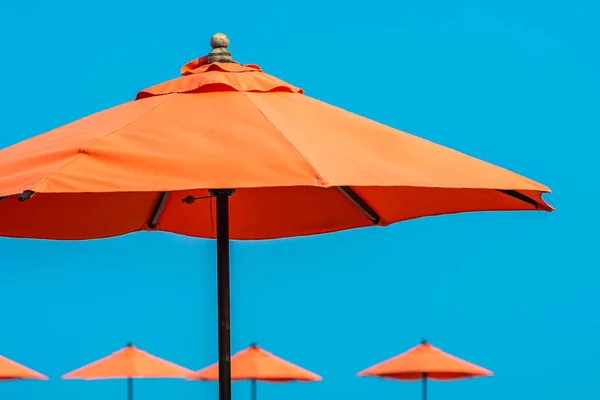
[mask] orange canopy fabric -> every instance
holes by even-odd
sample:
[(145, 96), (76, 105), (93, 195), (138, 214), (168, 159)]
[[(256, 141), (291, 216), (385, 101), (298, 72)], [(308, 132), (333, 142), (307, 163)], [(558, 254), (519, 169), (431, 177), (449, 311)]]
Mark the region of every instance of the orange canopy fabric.
[[(549, 188), (524, 177), (450, 149), (359, 116), (303, 95), (302, 90), (263, 72), (258, 66), (233, 63), (206, 64), (204, 57), (187, 64), (181, 71), (184, 76), (141, 91), (135, 100), (79, 120), (0, 151), (0, 236), (74, 240), (109, 237), (142, 230), (160, 230), (196, 237), (215, 238), (215, 207), (209, 199), (191, 206), (182, 202), (183, 198), (208, 196), (207, 189), (232, 188), (230, 238), (235, 239), (266, 239), (316, 234), (375, 225), (385, 226), (392, 223), (427, 216), (474, 211), (553, 210), (541, 197)], [(19, 202), (17, 196), (24, 191), (36, 192), (29, 201)], [(356, 204), (364, 204), (373, 211), (367, 216)]]
[(412, 381), (423, 379), (423, 374), (427, 374), (427, 379), (436, 380), (455, 380), (487, 376), (492, 376), (492, 372), (483, 368), (446, 353), (426, 342), (410, 349), (404, 353), (380, 363), (359, 373), (358, 376), (365, 376), (378, 377), (395, 380)]
[(192, 371), (180, 366), (152, 355), (133, 346), (128, 346), (118, 351), (117, 351), (106, 357), (68, 373), (62, 376), (62, 379), (77, 379), (88, 380), (111, 379), (142, 378), (186, 378)]
[[(248, 348), (239, 352), (232, 356), (231, 361), (231, 372), (232, 380), (253, 380), (271, 383), (296, 382), (313, 382), (322, 380), (321, 377), (309, 371), (288, 362), (254, 345)], [(219, 380), (218, 362), (187, 376), (192, 380), (215, 381)]]
[(33, 370), (7, 358), (0, 355), (0, 381), (21, 380), (49, 380), (46, 376), (39, 373)]

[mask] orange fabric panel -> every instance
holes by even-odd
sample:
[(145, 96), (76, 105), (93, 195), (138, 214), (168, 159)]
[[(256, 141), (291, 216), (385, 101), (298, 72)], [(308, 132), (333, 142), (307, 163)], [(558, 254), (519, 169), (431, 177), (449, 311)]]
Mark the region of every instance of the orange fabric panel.
[(384, 125), (306, 96), (281, 93), (270, 94), (247, 93), (253, 103), (304, 157), (323, 179), (326, 186), (400, 186), (462, 188), (482, 188), (549, 191), (546, 187), (509, 171), (415, 136)]

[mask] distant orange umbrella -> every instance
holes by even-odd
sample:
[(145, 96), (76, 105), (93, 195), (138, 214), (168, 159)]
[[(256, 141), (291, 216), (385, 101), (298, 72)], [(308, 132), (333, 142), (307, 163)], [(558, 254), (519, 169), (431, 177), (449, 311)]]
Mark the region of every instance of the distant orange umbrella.
[[(251, 381), (251, 396), (252, 400), (256, 400), (257, 396), (256, 382), (278, 383), (297, 382), (314, 382), (323, 380), (320, 376), (280, 358), (260, 348), (255, 343), (247, 348), (237, 353), (231, 357), (231, 379), (235, 381), (238, 380), (247, 380)], [(219, 373), (218, 362), (192, 374), (187, 378), (191, 380), (212, 381), (219, 381)]]
[(0, 381), (23, 380), (49, 380), (46, 376), (39, 373), (33, 370), (7, 358), (0, 355)]
[[(181, 77), (140, 91), (134, 100), (84, 118), (0, 151), (0, 237), (78, 240), (116, 236), (138, 231), (162, 231), (217, 240), (218, 349), (220, 370), (219, 400), (230, 400), (230, 295), (229, 239), (256, 240), (312, 235), (370, 226), (383, 226), (420, 217), (479, 211), (553, 210), (541, 197), (549, 188), (515, 173), (357, 115), (305, 95), (303, 90), (263, 72), (257, 65), (233, 63), (226, 35), (218, 34), (211, 39), (213, 51), (181, 68)], [(349, 86), (372, 84), (387, 86), (394, 78), (394, 67), (383, 63), (350, 65), (334, 60), (318, 59), (309, 68), (331, 72), (341, 68), (355, 68), (356, 74)], [(32, 95), (28, 108), (42, 107)]]
[(127, 379), (128, 383), (128, 399), (133, 400), (133, 378), (184, 378), (190, 375), (192, 371), (180, 366), (152, 355), (135, 347), (130, 343), (124, 348), (115, 352), (108, 356), (77, 369), (62, 376), (62, 379), (98, 380), (105, 379)]
[(394, 380), (411, 381), (423, 380), (423, 400), (427, 399), (427, 380), (456, 380), (488, 376), (494, 374), (488, 370), (468, 362), (446, 353), (423, 340), (421, 344), (399, 355), (360, 372), (357, 376), (368, 376)]

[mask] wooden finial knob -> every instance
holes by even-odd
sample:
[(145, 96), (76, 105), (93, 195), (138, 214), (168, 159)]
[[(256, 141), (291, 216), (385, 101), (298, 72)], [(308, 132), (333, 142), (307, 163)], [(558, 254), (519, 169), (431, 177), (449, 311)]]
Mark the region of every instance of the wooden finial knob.
[(213, 49), (210, 52), (208, 56), (208, 63), (219, 62), (231, 62), (232, 58), (230, 52), (228, 51), (229, 41), (228, 37), (222, 33), (215, 33), (210, 40), (210, 44)]
[(225, 34), (221, 33), (217, 33), (212, 36), (212, 37), (210, 41), (210, 44), (213, 49), (220, 47), (225, 47), (226, 49), (229, 45), (229, 39)]

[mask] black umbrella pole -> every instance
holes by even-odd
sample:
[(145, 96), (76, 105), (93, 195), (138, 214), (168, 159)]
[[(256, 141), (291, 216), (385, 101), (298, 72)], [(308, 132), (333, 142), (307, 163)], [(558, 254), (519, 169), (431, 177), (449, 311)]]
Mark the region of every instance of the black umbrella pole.
[(127, 379), (128, 393), (128, 400), (133, 400), (133, 380), (131, 377)]
[(427, 373), (423, 373), (422, 378), (422, 400), (427, 400)]
[(253, 379), (252, 381), (251, 379), (251, 400), (257, 400), (257, 381)]
[(233, 195), (234, 191), (227, 189), (219, 189), (217, 190), (211, 190), (210, 194), (216, 198), (217, 230), (216, 234), (217, 244), (217, 258), (218, 312), (218, 350), (219, 354), (218, 358), (219, 378), (219, 400), (231, 400), (231, 374), (230, 357), (231, 353), (230, 336), (230, 277), (229, 254), (229, 197)]

